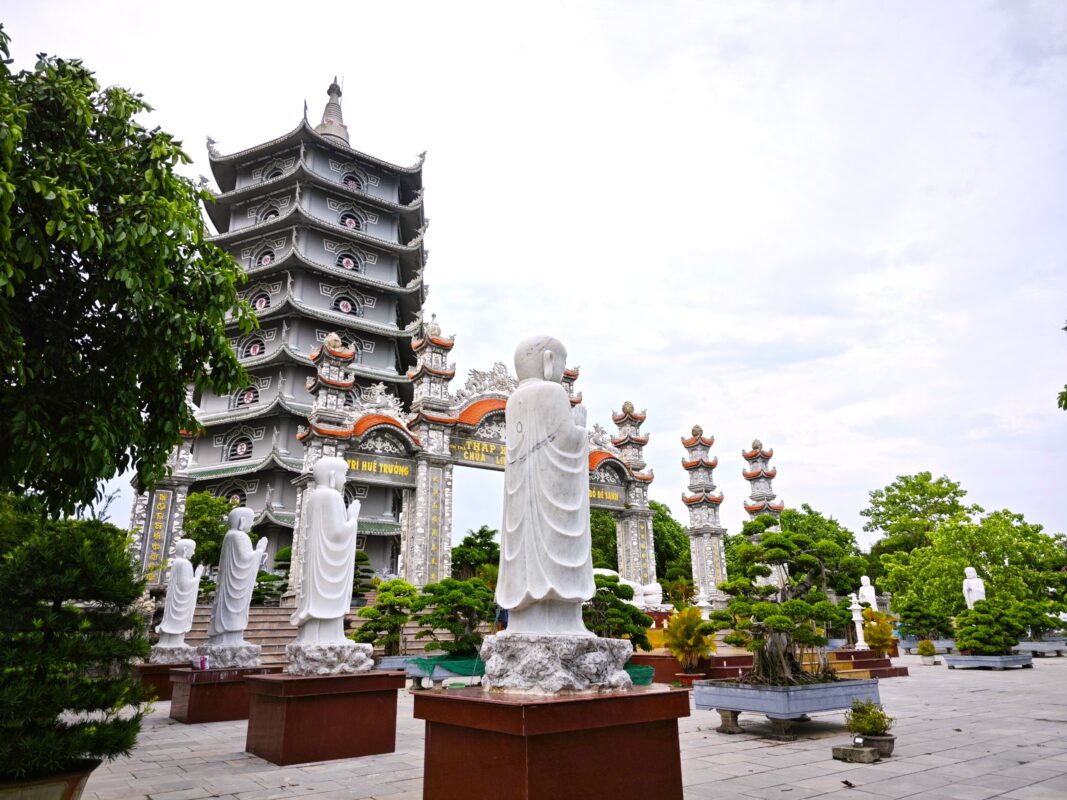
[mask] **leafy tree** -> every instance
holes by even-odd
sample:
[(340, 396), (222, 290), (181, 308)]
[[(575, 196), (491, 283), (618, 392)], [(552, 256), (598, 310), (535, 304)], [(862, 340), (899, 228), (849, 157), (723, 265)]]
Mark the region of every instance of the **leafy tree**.
[(882, 580), (882, 588), (893, 593), (895, 610), (916, 603), (943, 620), (952, 617), (966, 608), (961, 586), (966, 566), (973, 566), (985, 582), (987, 597), (1002, 602), (1034, 600), (1049, 603), (1050, 612), (1067, 610), (1067, 540), (1061, 535), (1052, 536), (1044, 533), (1041, 525), (1027, 523), (1021, 515), (1004, 510), (990, 513), (975, 521), (962, 513), (942, 523), (932, 532), (930, 545), (911, 552), (898, 552), (882, 556), (888, 573)]
[[(227, 515), (235, 506), (228, 498), (214, 496), (209, 492), (193, 492), (187, 496), (185, 516), (183, 522), (183, 536), (196, 542), (195, 555), (197, 562), (210, 566), (218, 566), (221, 555), (222, 542), (228, 530)], [(253, 533), (249, 533), (254, 545), (258, 537)]]
[(826, 570), (819, 577), (815, 584), (823, 593), (832, 592), (842, 597), (854, 591), (867, 565), (866, 559), (860, 553), (853, 533), (831, 517), (827, 517), (811, 508), (809, 504), (803, 504), (800, 509), (786, 509), (780, 514), (779, 527), (786, 533), (803, 536), (821, 543)]
[(363, 605), (366, 593), (374, 589), (373, 579), (374, 571), (368, 554), (362, 550), (357, 550), (355, 555), (353, 571), (353, 605)]
[(872, 546), (866, 572), (874, 580), (885, 574), (881, 556), (888, 553), (907, 552), (929, 545), (931, 534), (939, 525), (960, 514), (974, 514), (983, 511), (977, 506), (966, 506), (961, 502), (967, 493), (956, 483), (944, 475), (935, 480), (930, 472), (921, 472), (914, 475), (899, 476), (885, 488), (869, 492), (870, 505), (859, 513), (868, 518), (864, 531), (881, 533), (883, 537)]
[(633, 601), (633, 589), (625, 584), (621, 584), (618, 577), (613, 575), (594, 575), (596, 590), (592, 599), (583, 605), (583, 621), (588, 630), (602, 638), (629, 639), (635, 648), (650, 651), (652, 647), (647, 636), (647, 630), (653, 623), (653, 619), (628, 601)]
[(499, 564), (500, 556), (500, 550), (498, 542), (498, 531), (483, 524), (477, 531), (469, 530), (461, 543), (452, 549), (452, 576), (457, 579), (464, 580), (472, 577), (476, 574), (479, 567), (485, 564)]
[(139, 706), (147, 699), (140, 683), (131, 673), (134, 660), (148, 655), (145, 621), (136, 605), (146, 586), (136, 575), (128, 553), (125, 532), (100, 520), (46, 519), (32, 505), (0, 495), (0, 583), (5, 597), (0, 605), (0, 765), (0, 782), (59, 774), (77, 768), (84, 759), (111, 758), (131, 752), (144, 715)]
[(669, 602), (674, 605), (677, 610), (690, 605), (696, 597), (696, 586), (692, 581), (684, 577), (680, 577), (675, 579), (662, 582), (662, 587)]
[(358, 615), (366, 621), (350, 636), (355, 642), (369, 643), (384, 649), (384, 654), (388, 656), (402, 655), (404, 648), (403, 630), (406, 624), (411, 619), (412, 609), (420, 597), (418, 589), (405, 581), (398, 579), (384, 582), (379, 586), (375, 604), (360, 609)]
[(499, 563), (486, 563), (478, 567), (476, 576), (484, 582), (490, 589), (495, 591), (499, 575)]
[(973, 609), (963, 610), (956, 619), (956, 647), (961, 652), (968, 651), (975, 655), (1010, 655), (1012, 647), (1025, 635), (1026, 627), (1013, 611), (1011, 604), (989, 600), (980, 600), (975, 602)]
[(1029, 632), (1029, 638), (1038, 641), (1042, 640), (1044, 636), (1063, 627), (1063, 621), (1052, 613), (1055, 607), (1051, 601), (1031, 600), (1020, 601), (1013, 607), (1013, 615)]
[[(238, 300), (239, 267), (224, 250), (206, 241), (200, 203), (210, 196), (175, 171), (189, 160), (169, 133), (143, 127), (135, 118), (151, 109), (141, 96), (114, 86), (103, 90), (82, 62), (41, 55), (34, 69), (12, 72), (6, 59), (0, 63), (0, 439), (17, 444), (0, 461), (0, 491), (37, 492), (48, 510), (68, 513), (95, 500), (98, 481), (133, 466), (143, 487), (165, 475), (167, 461), (183, 430), (197, 429), (186, 395), (188, 385), (225, 395), (243, 385), (245, 377), (224, 328), (229, 313), (244, 332), (255, 324), (250, 306)], [(0, 51), (7, 57), (9, 37), (0, 29)]]
[(713, 624), (703, 619), (700, 610), (694, 606), (676, 611), (669, 619), (664, 634), (665, 644), (685, 672), (690, 674), (696, 672), (700, 659), (705, 658), (715, 651), (715, 628)]
[(894, 609), (899, 615), (899, 624), (898, 628), (902, 636), (913, 639), (933, 639), (946, 638), (952, 636), (952, 623), (950, 617), (938, 615), (932, 612), (921, 602), (914, 598), (908, 601), (899, 602), (894, 598)]
[[(418, 618), (420, 629), (415, 635), (416, 639), (430, 638), (426, 651), (440, 649), (451, 655), (459, 657), (472, 657), (478, 654), (483, 637), (479, 627), (494, 620), (496, 606), (493, 592), (478, 577), (462, 581), (451, 578), (447, 578), (437, 583), (428, 584), (422, 588), (422, 594), (413, 605), (413, 613), (428, 612)], [(440, 631), (445, 631), (452, 635), (451, 640), (438, 637)]]
[(603, 568), (618, 571), (617, 534), (615, 521), (610, 512), (602, 509), (591, 509), (590, 516), (590, 521), (592, 544), (592, 559), (594, 568)]
[(656, 501), (650, 501), (649, 506), (654, 513), (652, 524), (657, 575), (666, 575), (673, 570), (681, 572), (683, 577), (692, 578), (692, 570), (689, 538), (681, 524), (674, 519), (668, 506)]
[(866, 607), (862, 611), (864, 639), (870, 648), (884, 655), (893, 647), (894, 640), (892, 623), (897, 619), (891, 615), (881, 612), (874, 608)]

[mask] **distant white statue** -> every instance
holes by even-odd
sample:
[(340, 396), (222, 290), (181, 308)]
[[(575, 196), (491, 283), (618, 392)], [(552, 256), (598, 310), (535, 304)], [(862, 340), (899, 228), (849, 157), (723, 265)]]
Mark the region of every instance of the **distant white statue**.
[(647, 608), (662, 605), (662, 586), (657, 581), (643, 586), (636, 582), (622, 577), (617, 571), (603, 568), (595, 568), (593, 571), (594, 575), (613, 576), (618, 577), (620, 584), (630, 587), (634, 594), (633, 599), (627, 602), (640, 608)]
[(507, 401), (505, 412), (507, 454), (500, 568), (496, 593), (497, 602), (509, 611), (508, 633), (589, 634), (582, 620), (582, 603), (594, 595), (589, 518), (588, 448), (585, 407), (579, 405), (572, 408), (568, 394), (561, 384), (567, 354), (561, 342), (545, 335), (524, 340), (516, 349), (515, 364), (519, 384)]
[(965, 570), (966, 577), (962, 586), (965, 600), (968, 609), (972, 609), (977, 601), (986, 599), (984, 581), (978, 577), (976, 570), (972, 567), (967, 567)]
[(360, 505), (359, 500), (353, 500), (346, 510), (342, 493), (348, 468), (345, 460), (338, 457), (325, 457), (314, 463), (313, 472), (316, 485), (307, 501), (304, 522), (304, 554), (299, 603), (290, 623), (300, 628), (296, 643), (321, 644), (345, 643), (344, 618), (350, 608), (353, 590), (353, 576)]
[(254, 511), (245, 507), (238, 507), (230, 511), (228, 518), (229, 530), (223, 539), (217, 581), (217, 588), (208, 631), (208, 647), (224, 646), (235, 647), (249, 646), (244, 637), (248, 622), (250, 603), (258, 574), (266, 558), (267, 538), (261, 538), (254, 549), (249, 535), (254, 519)]
[(170, 560), (170, 573), (162, 622), (155, 629), (160, 635), (157, 647), (164, 648), (185, 648), (185, 635), (191, 630), (200, 581), (205, 568), (202, 564), (194, 570), (190, 560), (195, 550), (196, 541), (184, 538), (177, 541), (175, 548), (175, 557)]
[(861, 586), (858, 592), (858, 599), (861, 604), (866, 603), (873, 609), (877, 610), (877, 597), (875, 588), (872, 584), (871, 579), (865, 575), (861, 577)]

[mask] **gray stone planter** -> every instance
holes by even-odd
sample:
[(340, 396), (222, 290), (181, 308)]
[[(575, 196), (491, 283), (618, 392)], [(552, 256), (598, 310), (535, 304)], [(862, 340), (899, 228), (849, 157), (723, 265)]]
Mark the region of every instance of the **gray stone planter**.
[[(931, 640), (935, 647), (935, 653), (940, 654), (952, 653), (955, 649), (955, 641), (951, 639), (943, 639), (941, 640)], [(898, 643), (898, 649), (911, 655), (918, 645), (918, 640), (902, 639)]]
[(976, 655), (967, 656), (955, 655), (945, 655), (945, 662), (949, 669), (989, 668), (996, 670), (1019, 667), (1024, 668), (1032, 668), (1032, 656), (1028, 654), (1002, 656)]
[(803, 720), (807, 714), (851, 708), (853, 700), (869, 700), (880, 703), (878, 680), (872, 679), (834, 681), (830, 683), (777, 687), (771, 686), (756, 686), (727, 681), (706, 680), (694, 682), (694, 701), (698, 709), (716, 709), (723, 722), (717, 730), (721, 733), (743, 733), (737, 721), (739, 713), (748, 712), (766, 715), (774, 727), (773, 737), (785, 740), (796, 739), (790, 730), (792, 721)]
[(1034, 656), (1043, 657), (1048, 655), (1059, 656), (1063, 656), (1067, 650), (1067, 642), (1060, 640), (1047, 640), (1039, 642), (1029, 641), (1021, 641), (1012, 649), (1015, 654), (1028, 653)]
[(415, 656), (396, 655), (394, 656), (381, 656), (376, 665), (375, 669), (386, 671), (407, 671), (408, 664)]

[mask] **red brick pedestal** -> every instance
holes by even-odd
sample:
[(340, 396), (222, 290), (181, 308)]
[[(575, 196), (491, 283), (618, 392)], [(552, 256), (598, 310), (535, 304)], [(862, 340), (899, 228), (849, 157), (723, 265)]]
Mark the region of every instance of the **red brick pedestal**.
[(199, 670), (187, 669), (171, 669), (170, 677), (173, 687), (171, 702), (170, 717), (180, 722), (189, 724), (247, 719), (249, 714), (249, 700), (245, 684), (246, 677), (280, 672), (281, 666)]
[(689, 715), (689, 691), (647, 685), (624, 692), (552, 697), (484, 693), (479, 687), (415, 694), (414, 717), (426, 720), (424, 800), (469, 800), (473, 797), (496, 797), (520, 800), (585, 800), (602, 797), (617, 800), (680, 800), (683, 796), (677, 719)]
[(406, 672), (371, 671), (352, 675), (293, 676), (286, 673), (249, 678), (246, 685), (251, 700), (245, 750), (280, 766), (393, 752), (395, 750), (397, 690), (405, 686)]
[(171, 670), (185, 667), (188, 663), (176, 664), (165, 664), (143, 663), (134, 666), (133, 674), (136, 679), (140, 680), (145, 689), (157, 700), (170, 700), (172, 696), (172, 686), (169, 674)]

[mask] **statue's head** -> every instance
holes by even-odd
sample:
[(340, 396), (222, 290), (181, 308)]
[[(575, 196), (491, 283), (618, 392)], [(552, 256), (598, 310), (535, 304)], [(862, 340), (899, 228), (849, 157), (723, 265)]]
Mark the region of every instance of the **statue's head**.
[(515, 362), (516, 374), (519, 380), (536, 379), (558, 383), (562, 381), (567, 355), (565, 348), (557, 339), (547, 336), (536, 336), (523, 340), (517, 347), (515, 353)]
[(861, 576), (861, 585), (865, 587), (871, 585), (871, 580), (868, 576), (864, 575), (865, 576)]
[(231, 530), (238, 530), (244, 532), (250, 531), (252, 527), (255, 515), (253, 510), (244, 506), (240, 506), (231, 510), (228, 516), (228, 525)]
[(317, 485), (321, 487), (327, 487), (339, 491), (343, 490), (348, 469), (347, 462), (342, 458), (335, 456), (327, 456), (319, 459), (313, 466), (313, 476)]
[(182, 538), (177, 541), (175, 545), (175, 550), (176, 556), (181, 558), (190, 559), (195, 551), (196, 544), (195, 540), (187, 538)]
[(972, 567), (965, 567), (965, 575), (967, 579), (974, 579), (978, 577), (976, 569)]

